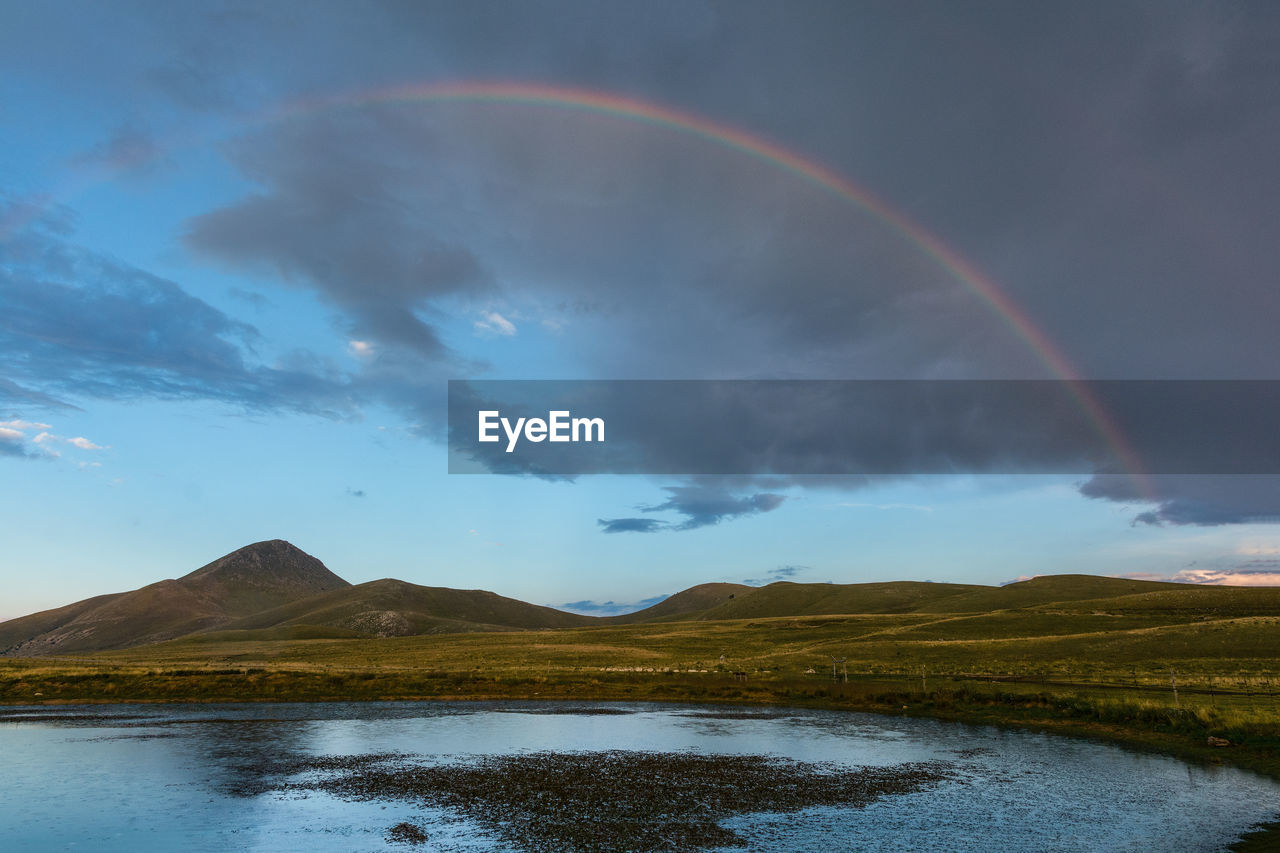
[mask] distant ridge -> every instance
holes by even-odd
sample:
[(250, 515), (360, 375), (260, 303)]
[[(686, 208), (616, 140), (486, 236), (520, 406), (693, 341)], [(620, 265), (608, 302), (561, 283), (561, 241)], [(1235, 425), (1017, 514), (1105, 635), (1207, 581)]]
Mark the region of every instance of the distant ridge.
[(270, 540), (243, 547), (177, 579), (160, 581), (133, 591), (104, 595), (0, 623), (0, 655), (29, 657), (80, 654), (181, 639), (193, 642), (224, 640), (293, 640), (387, 637), (442, 633), (540, 630), (649, 623), (876, 614), (980, 614), (1022, 609), (1107, 611), (1119, 607), (1127, 611), (1174, 612), (1221, 609), (1240, 614), (1280, 615), (1280, 591), (1133, 580), (1086, 575), (1044, 576), (999, 587), (952, 583), (900, 582), (849, 584), (776, 582), (760, 588), (726, 582), (695, 585), (641, 611), (609, 617), (584, 616), (509, 598), (487, 591), (423, 586), (389, 578), (352, 586), (320, 561), (285, 540)]
[(693, 616), (701, 620), (848, 614), (973, 613), (1122, 596), (1155, 591), (1185, 591), (1197, 588), (1192, 585), (1080, 575), (1058, 575), (1041, 577), (997, 587), (978, 585), (905, 581), (855, 584), (826, 584), (779, 581), (735, 596)]
[(732, 583), (707, 583), (694, 586), (640, 611), (608, 617), (604, 617), (603, 621), (614, 624), (631, 624), (648, 621), (667, 621), (692, 616), (733, 600), (738, 596), (754, 592), (756, 588), (742, 584)]

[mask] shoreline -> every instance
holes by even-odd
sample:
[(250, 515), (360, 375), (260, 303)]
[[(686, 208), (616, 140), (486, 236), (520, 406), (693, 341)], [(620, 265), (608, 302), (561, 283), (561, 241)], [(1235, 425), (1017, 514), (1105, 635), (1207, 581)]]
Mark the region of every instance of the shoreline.
[[(1135, 724), (1082, 715), (1086, 706), (1047, 702), (1044, 695), (1029, 696), (940, 688), (928, 693), (874, 690), (875, 684), (762, 681), (746, 684), (702, 681), (684, 678), (638, 679), (634, 677), (577, 679), (551, 676), (526, 679), (465, 679), (465, 685), (441, 684), (434, 690), (382, 689), (377, 673), (362, 674), (360, 690), (322, 690), (314, 684), (316, 672), (260, 669), (258, 683), (215, 683), (231, 675), (230, 670), (134, 673), (150, 690), (129, 689), (128, 684), (113, 685), (113, 679), (130, 681), (126, 672), (98, 672), (80, 680), (75, 689), (59, 689), (56, 695), (15, 695), (16, 690), (0, 688), (0, 707), (64, 707), (72, 705), (286, 703), (432, 701), (610, 702), (712, 704), (752, 707), (789, 707), (924, 718), (964, 724), (1024, 730), (1101, 742), (1135, 751), (1158, 754), (1195, 764), (1229, 766), (1280, 781), (1280, 745), (1271, 738), (1234, 740), (1230, 747), (1210, 747), (1205, 728), (1169, 713), (1164, 724)], [(1280, 805), (1275, 820), (1252, 829), (1228, 849), (1236, 853), (1280, 850)]]

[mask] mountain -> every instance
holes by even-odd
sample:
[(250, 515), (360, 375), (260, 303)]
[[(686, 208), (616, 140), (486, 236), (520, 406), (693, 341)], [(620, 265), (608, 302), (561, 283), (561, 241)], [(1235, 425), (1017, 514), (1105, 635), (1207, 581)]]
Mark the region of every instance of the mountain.
[(486, 591), (422, 586), (390, 578), (353, 585), (327, 569), (322, 562), (281, 539), (248, 545), (177, 579), (163, 580), (132, 591), (105, 595), (0, 623), (0, 656), (69, 655), (136, 646), (180, 638), (193, 641), (342, 639), (486, 631), (546, 630), (590, 626), (856, 614), (984, 614), (1037, 608), (1048, 613), (1207, 613), (1272, 616), (1280, 613), (1280, 588), (1270, 590), (1204, 586), (1079, 575), (1047, 576), (1001, 586), (921, 582), (821, 584), (780, 581), (760, 588), (726, 582), (695, 585), (639, 612), (604, 618), (574, 614), (505, 597)]
[(79, 653), (153, 643), (204, 630), (319, 592), (349, 587), (349, 583), (327, 569), (322, 562), (281, 539), (248, 545), (180, 578), (160, 581), (133, 591), (95, 597), (63, 607), (0, 623), (0, 653), (21, 656)]
[(422, 586), (394, 579), (383, 579), (313, 595), (235, 621), (225, 626), (226, 630), (255, 630), (302, 626), (325, 626), (375, 636), (398, 636), (483, 630), (522, 630), (575, 627), (597, 623), (595, 618), (565, 612), (505, 597), (486, 591)]

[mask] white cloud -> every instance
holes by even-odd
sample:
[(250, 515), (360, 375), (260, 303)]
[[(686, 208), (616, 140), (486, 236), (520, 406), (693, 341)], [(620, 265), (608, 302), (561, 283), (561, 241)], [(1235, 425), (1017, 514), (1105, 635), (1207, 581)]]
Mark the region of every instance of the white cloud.
[(348, 343), (348, 353), (353, 356), (359, 358), (366, 358), (371, 357), (374, 353), (374, 347), (370, 342), (352, 339)]
[(510, 320), (495, 311), (483, 311), (482, 315), (483, 319), (476, 321), (474, 325), (477, 332), (507, 336), (513, 336), (517, 334), (517, 328)]
[(36, 422), (29, 422), (17, 419), (6, 421), (0, 421), (0, 428), (6, 428), (10, 430), (29, 430), (33, 429), (46, 430), (51, 429), (50, 425)]
[(0, 439), (16, 443), (26, 442), (28, 438), (26, 431), (37, 429), (42, 430), (29, 439), (32, 445), (36, 445), (47, 457), (60, 458), (62, 454), (53, 448), (58, 444), (67, 444), (82, 450), (94, 451), (108, 449), (106, 446), (100, 445), (83, 436), (69, 437), (60, 436), (50, 431), (52, 427), (47, 424), (15, 420), (0, 422)]
[(1168, 578), (1168, 580), (1185, 583), (1246, 586), (1280, 586), (1280, 566), (1271, 561), (1272, 565), (1265, 566), (1246, 564), (1233, 568), (1217, 569), (1189, 569), (1181, 571)]

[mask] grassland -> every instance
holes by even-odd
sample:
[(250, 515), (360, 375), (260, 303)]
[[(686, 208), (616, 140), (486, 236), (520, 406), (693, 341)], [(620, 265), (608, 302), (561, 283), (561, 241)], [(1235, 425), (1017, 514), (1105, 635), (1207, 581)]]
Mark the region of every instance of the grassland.
[[(815, 706), (1021, 726), (1104, 739), (1200, 761), (1226, 762), (1280, 779), (1280, 626), (1276, 596), (1213, 590), (1195, 600), (1179, 590), (1163, 590), (983, 612), (865, 613), (607, 624), (592, 627), (343, 640), (301, 624), (269, 631), (228, 631), (73, 658), (0, 659), (0, 702), (11, 704), (65, 702), (280, 701), (513, 698), (727, 702)], [(1240, 850), (1274, 849), (1278, 835), (1274, 829), (1246, 843)], [(1209, 746), (1209, 737), (1226, 739), (1231, 746)]]

